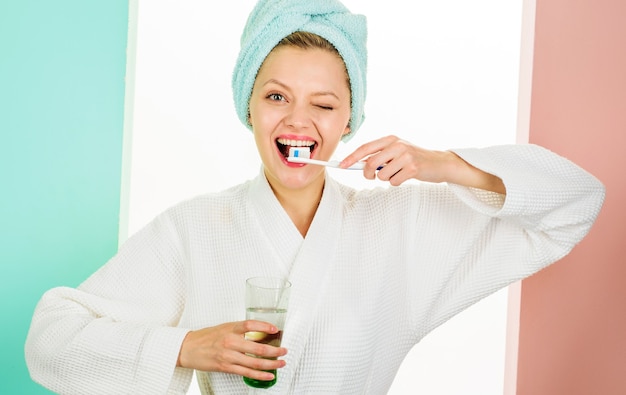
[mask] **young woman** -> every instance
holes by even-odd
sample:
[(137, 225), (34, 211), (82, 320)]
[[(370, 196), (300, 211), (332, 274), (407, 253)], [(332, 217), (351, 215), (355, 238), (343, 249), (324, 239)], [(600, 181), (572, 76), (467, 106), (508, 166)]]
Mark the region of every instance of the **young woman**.
[[(421, 338), (461, 310), (510, 283), (530, 275), (566, 255), (588, 232), (602, 205), (605, 189), (594, 177), (567, 160), (535, 145), (517, 145), (440, 152), (424, 149), (390, 135), (360, 146), (341, 163), (345, 167), (365, 160), (364, 177), (389, 181), (391, 187), (357, 191), (333, 181), (321, 166), (291, 163), (287, 159), (290, 147), (308, 147), (313, 158), (328, 160), (341, 140), (347, 141), (361, 125), (365, 92), (365, 20), (334, 1), (260, 1), (252, 12), (243, 34), (241, 51), (233, 78), (234, 101), (240, 118), (252, 131), (264, 166), (257, 178), (222, 192), (195, 197), (166, 211), (125, 243), (113, 258), (76, 289), (58, 288), (46, 292), (35, 311), (26, 346), (26, 357), (33, 379), (60, 393), (185, 394), (195, 369), (203, 394), (237, 394), (249, 392), (241, 376), (267, 381), (274, 377), (265, 370), (279, 369), (279, 381), (266, 393), (321, 394), (381, 394), (387, 391), (405, 355)], [(294, 285), (281, 348), (245, 340), (245, 332), (278, 332), (270, 323), (244, 319), (244, 279), (260, 275), (285, 277)], [(403, 183), (412, 178), (423, 182)]]

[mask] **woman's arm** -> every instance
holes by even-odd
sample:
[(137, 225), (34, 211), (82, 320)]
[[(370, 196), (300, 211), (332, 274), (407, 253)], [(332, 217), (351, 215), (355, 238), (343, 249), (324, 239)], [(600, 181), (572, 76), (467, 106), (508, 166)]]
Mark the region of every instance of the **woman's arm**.
[(100, 394), (123, 393), (145, 394), (165, 393), (169, 390), (186, 390), (191, 378), (191, 371), (175, 368), (181, 344), (188, 330), (177, 326), (184, 302), (184, 289), (182, 264), (176, 239), (172, 234), (171, 225), (166, 217), (160, 217), (127, 241), (113, 258), (76, 289), (62, 287), (50, 290), (41, 299), (35, 311), (25, 346), (26, 361), (33, 379), (55, 392)]
[[(430, 255), (411, 268), (416, 300), (423, 300), (434, 294), (427, 316), (422, 316), (427, 332), (473, 303), (511, 283), (529, 276), (564, 257), (587, 235), (598, 215), (604, 201), (605, 189), (600, 181), (572, 162), (544, 148), (529, 144), (517, 144), (474, 149), (459, 149), (453, 151), (465, 161), (487, 173), (499, 177), (506, 186), (506, 196), (474, 188), (451, 183), (447, 186), (424, 184), (419, 199), (419, 221), (414, 232), (417, 251), (429, 251)], [(428, 294), (419, 294), (423, 288)]]

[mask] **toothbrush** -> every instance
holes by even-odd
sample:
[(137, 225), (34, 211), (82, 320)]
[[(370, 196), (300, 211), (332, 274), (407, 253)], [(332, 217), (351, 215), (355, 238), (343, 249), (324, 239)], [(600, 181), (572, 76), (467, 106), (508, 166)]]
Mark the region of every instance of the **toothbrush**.
[[(328, 161), (316, 160), (310, 158), (310, 149), (307, 147), (291, 147), (289, 150), (289, 157), (286, 159), (290, 162), (295, 163), (301, 163), (318, 165), (332, 167), (336, 168), (340, 168), (340, 161), (334, 160)], [(365, 162), (358, 162), (345, 169), (350, 170), (361, 170), (365, 167)], [(379, 166), (376, 170), (381, 170), (383, 166)]]

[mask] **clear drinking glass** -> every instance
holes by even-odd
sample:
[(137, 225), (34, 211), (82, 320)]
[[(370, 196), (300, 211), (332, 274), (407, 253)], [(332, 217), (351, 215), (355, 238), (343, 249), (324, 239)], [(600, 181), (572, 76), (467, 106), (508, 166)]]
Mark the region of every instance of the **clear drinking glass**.
[[(271, 277), (254, 277), (246, 280), (246, 319), (250, 319), (268, 322), (275, 326), (280, 330), (275, 334), (269, 334), (261, 332), (247, 332), (245, 335), (246, 339), (261, 343), (268, 344), (275, 346), (280, 346), (287, 310), (291, 286), (290, 282), (284, 279)], [(245, 377), (243, 379), (246, 384), (252, 387), (259, 388), (268, 388), (274, 385), (277, 380), (277, 371), (276, 369), (268, 371), (274, 374), (274, 379), (267, 381), (258, 380)]]

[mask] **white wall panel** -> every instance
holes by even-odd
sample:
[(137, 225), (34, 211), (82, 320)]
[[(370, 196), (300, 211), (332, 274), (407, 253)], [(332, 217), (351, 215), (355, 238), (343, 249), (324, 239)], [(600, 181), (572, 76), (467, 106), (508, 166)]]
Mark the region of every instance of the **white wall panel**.
[[(168, 206), (197, 194), (221, 190), (257, 175), (260, 165), (252, 135), (236, 118), (230, 88), (230, 78), (238, 50), (240, 32), (255, 1), (245, 0), (212, 2), (204, 0), (137, 1), (135, 72), (130, 106), (132, 110), (130, 156), (126, 163), (130, 179), (128, 203), (128, 234), (133, 233)], [(485, 0), (470, 2), (459, 0), (429, 2), (344, 0), (351, 11), (367, 14), (369, 22), (369, 81), (365, 123), (352, 141), (339, 147), (336, 157), (341, 158), (362, 143), (390, 133), (424, 147), (437, 149), (515, 143), (516, 130), (522, 0), (511, 1)], [(502, 394), (503, 385), (507, 293), (503, 290), (465, 311), (428, 336), (408, 355), (392, 387), (391, 394), (480, 395)], [(364, 180), (357, 172), (329, 171), (342, 182), (358, 187), (370, 187), (381, 183)], [(193, 383), (189, 394), (198, 394)]]

